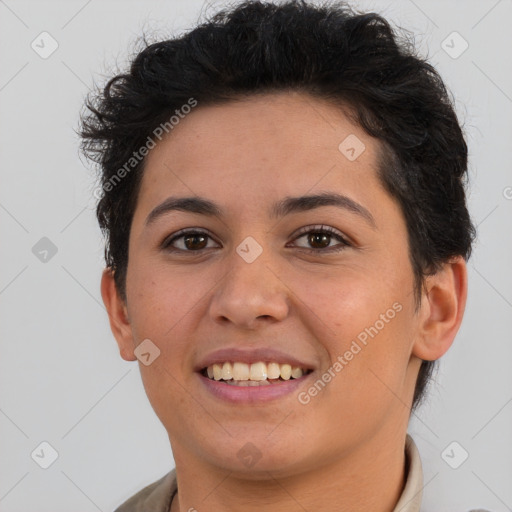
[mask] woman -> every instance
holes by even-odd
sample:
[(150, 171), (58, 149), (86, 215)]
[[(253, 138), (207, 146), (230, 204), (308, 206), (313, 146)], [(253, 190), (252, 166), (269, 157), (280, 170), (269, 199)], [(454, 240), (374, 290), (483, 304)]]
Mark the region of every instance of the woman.
[(150, 510), (161, 512), (230, 510), (419, 511), (423, 485), (421, 461), (407, 427), (411, 411), (421, 402), (435, 361), (450, 348), (462, 320), (467, 294), (467, 265), (474, 233), (463, 192), (467, 168), (467, 146), (441, 77), (377, 14), (355, 14), (344, 3), (321, 7), (293, 0), (277, 5), (249, 1), (221, 12), (182, 37), (151, 44), (136, 56), (128, 73), (113, 77), (101, 93), (88, 101), (81, 132), (84, 152), (100, 165), (101, 192), (96, 215), (107, 238), (106, 265), (101, 284), (102, 295), (122, 358), (139, 363), (147, 396), (169, 435), (176, 468), (125, 502), (117, 512)]

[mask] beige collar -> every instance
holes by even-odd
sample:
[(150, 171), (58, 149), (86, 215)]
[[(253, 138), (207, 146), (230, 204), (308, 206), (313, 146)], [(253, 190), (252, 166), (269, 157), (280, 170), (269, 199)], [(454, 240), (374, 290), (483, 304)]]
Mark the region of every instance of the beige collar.
[(406, 483), (402, 494), (393, 511), (394, 512), (419, 512), (422, 500), (423, 478), (422, 464), (418, 450), (411, 436), (407, 433), (405, 446), (406, 464)]

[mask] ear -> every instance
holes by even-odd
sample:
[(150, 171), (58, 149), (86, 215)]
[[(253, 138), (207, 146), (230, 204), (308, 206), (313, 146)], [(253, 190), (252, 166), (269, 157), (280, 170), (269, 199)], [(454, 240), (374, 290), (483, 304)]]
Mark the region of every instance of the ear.
[(413, 347), (412, 353), (420, 359), (432, 361), (438, 359), (448, 351), (461, 324), (466, 303), (467, 293), (467, 270), (466, 263), (461, 255), (445, 263), (436, 274), (427, 277), (422, 294), (422, 301), (419, 314), (420, 320), (419, 333)]
[(112, 270), (108, 266), (103, 272), (101, 282), (101, 295), (109, 316), (110, 327), (119, 347), (121, 357), (127, 361), (133, 361), (137, 359), (134, 353), (134, 341), (125, 303), (120, 296), (116, 287)]

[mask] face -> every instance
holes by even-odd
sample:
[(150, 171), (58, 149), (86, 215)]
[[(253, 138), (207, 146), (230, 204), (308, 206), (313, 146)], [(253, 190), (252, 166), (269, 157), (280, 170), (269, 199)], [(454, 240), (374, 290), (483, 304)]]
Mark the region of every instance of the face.
[[(184, 458), (257, 477), (269, 470), (281, 477), (317, 468), (345, 457), (368, 439), (389, 436), (406, 427), (414, 385), (420, 361), (412, 353), (418, 330), (406, 225), (399, 206), (378, 181), (377, 170), (379, 144), (337, 109), (307, 95), (281, 93), (210, 107), (197, 106), (149, 153), (131, 229), (126, 287), (127, 311), (132, 337), (123, 347), (129, 352), (147, 338), (161, 353), (150, 365), (140, 365), (144, 386), (152, 406), (168, 432), (176, 461)], [(208, 203), (178, 203), (170, 201), (194, 197)], [(235, 375), (237, 382), (217, 380)]]

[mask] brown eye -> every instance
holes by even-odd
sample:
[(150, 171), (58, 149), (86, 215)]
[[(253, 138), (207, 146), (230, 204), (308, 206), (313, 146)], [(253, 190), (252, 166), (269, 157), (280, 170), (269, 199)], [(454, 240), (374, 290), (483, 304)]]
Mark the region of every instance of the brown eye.
[[(301, 249), (309, 252), (318, 254), (336, 252), (340, 251), (352, 245), (338, 232), (328, 226), (310, 226), (301, 229), (294, 241), (305, 239), (307, 246), (301, 245), (296, 246)], [(339, 243), (335, 245), (330, 245), (333, 240), (337, 240)]]
[(174, 251), (191, 252), (197, 252), (213, 247), (207, 243), (213, 241), (212, 237), (204, 231), (192, 230), (185, 231), (183, 230), (165, 239), (161, 245), (162, 250), (174, 252)]
[(322, 233), (313, 233), (308, 235), (308, 243), (312, 245), (314, 248), (318, 248), (322, 249), (323, 248), (328, 247), (332, 237), (333, 236), (328, 234)]
[(204, 249), (206, 246), (205, 240), (206, 241), (208, 237), (201, 234), (197, 235), (187, 235), (182, 237), (186, 248), (192, 250)]

